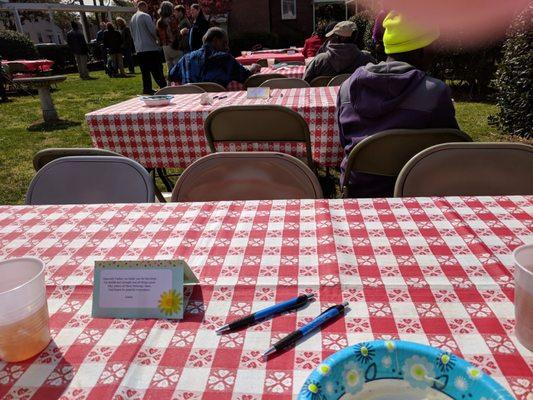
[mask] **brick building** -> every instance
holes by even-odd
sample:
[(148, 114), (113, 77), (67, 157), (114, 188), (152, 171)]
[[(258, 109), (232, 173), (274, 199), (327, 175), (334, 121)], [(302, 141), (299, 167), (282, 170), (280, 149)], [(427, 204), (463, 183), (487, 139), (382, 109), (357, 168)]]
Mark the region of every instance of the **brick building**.
[(314, 29), (315, 13), (315, 7), (322, 4), (339, 4), (344, 6), (345, 0), (233, 0), (232, 5), (232, 10), (229, 16), (229, 28), (231, 32), (239, 32), (243, 33), (254, 32), (270, 32), (275, 33), (280, 36), (297, 37), (308, 37)]

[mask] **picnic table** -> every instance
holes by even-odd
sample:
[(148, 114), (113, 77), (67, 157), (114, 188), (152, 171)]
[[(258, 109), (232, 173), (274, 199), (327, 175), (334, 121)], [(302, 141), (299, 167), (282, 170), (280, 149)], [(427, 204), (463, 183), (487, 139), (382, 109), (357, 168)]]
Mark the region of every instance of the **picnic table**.
[[(47, 295), (53, 341), (40, 355), (24, 363), (11, 364), (0, 361), (0, 394), (1, 398), (130, 399), (293, 399), (312, 370), (326, 357), (349, 345), (380, 338), (407, 340), (431, 345), (465, 358), (507, 388), (520, 400), (526, 400), (533, 390), (532, 354), (517, 341), (514, 332), (513, 279), (512, 252), (518, 245), (533, 241), (533, 196), (475, 197), (338, 200), (290, 200), (205, 203), (33, 206), (0, 206), (0, 259), (29, 256), (42, 258), (46, 266)], [(110, 319), (91, 318), (94, 261), (106, 259), (165, 259), (178, 258), (186, 260), (201, 282), (190, 291), (182, 321)], [(260, 356), (272, 343), (306, 323), (326, 307), (345, 301), (349, 302), (349, 312), (288, 351), (264, 362)], [(214, 330), (233, 319), (303, 293), (316, 293), (317, 301), (302, 309), (233, 333), (217, 336)]]
[(11, 64), (21, 64), (25, 66), (28, 71), (33, 72), (47, 72), (51, 70), (54, 63), (54, 61), (46, 59), (32, 60), (27, 60), (21, 59), (23, 60), (1, 60), (2, 65), (8, 66)]
[[(210, 152), (203, 128), (204, 122), (210, 112), (216, 108), (229, 105), (264, 104), (274, 104), (288, 107), (300, 113), (309, 125), (313, 158), (320, 166), (339, 166), (343, 156), (336, 121), (336, 102), (338, 87), (313, 88), (273, 90), (271, 99), (247, 99), (246, 92), (224, 92), (222, 99), (216, 99), (212, 105), (204, 106), (200, 104), (200, 94), (176, 95), (169, 106), (161, 107), (147, 107), (137, 98), (123, 102), (86, 114), (86, 119), (94, 147), (112, 150), (137, 161), (147, 168), (185, 168), (193, 162)], [(280, 151), (299, 157), (305, 157), (305, 147), (296, 143), (279, 143), (249, 144), (224, 142), (219, 148), (226, 151), (259, 150)]]
[(305, 58), (301, 52), (296, 50), (289, 50), (289, 52), (281, 51), (268, 51), (252, 52), (249, 54), (242, 56), (236, 57), (236, 60), (243, 65), (250, 65), (258, 62), (259, 60), (272, 58), (280, 62), (305, 62)]

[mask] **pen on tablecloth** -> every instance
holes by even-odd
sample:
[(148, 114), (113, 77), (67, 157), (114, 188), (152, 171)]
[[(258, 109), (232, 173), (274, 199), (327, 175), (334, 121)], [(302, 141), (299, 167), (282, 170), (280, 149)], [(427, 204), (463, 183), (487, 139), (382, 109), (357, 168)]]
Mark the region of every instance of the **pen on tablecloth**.
[(344, 302), (344, 303), (330, 307), (323, 312), (308, 324), (286, 336), (275, 344), (263, 354), (263, 359), (274, 353), (288, 348), (295, 344), (300, 339), (330, 320), (342, 314), (349, 302)]
[(299, 308), (307, 304), (310, 300), (314, 298), (314, 294), (304, 294), (286, 301), (266, 308), (258, 311), (248, 316), (232, 322), (216, 330), (218, 334), (249, 326), (260, 320), (265, 319), (277, 314), (283, 313), (283, 312)]

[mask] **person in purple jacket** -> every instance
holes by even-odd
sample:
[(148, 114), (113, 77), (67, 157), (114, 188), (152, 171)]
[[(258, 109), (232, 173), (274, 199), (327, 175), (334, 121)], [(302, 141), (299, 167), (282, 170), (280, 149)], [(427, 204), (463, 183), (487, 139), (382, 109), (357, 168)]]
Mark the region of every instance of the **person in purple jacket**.
[[(341, 180), (343, 177), (349, 155), (354, 146), (366, 137), (385, 130), (394, 129), (458, 128), (450, 88), (443, 82), (429, 76), (423, 71), (429, 67), (431, 56), (431, 45), (439, 36), (439, 31), (422, 29), (408, 23), (402, 15), (390, 12), (383, 22), (385, 30), (383, 39), (387, 60), (378, 64), (368, 64), (359, 68), (341, 86), (337, 101), (337, 120), (339, 127), (341, 144), (345, 155), (341, 165)], [(395, 178), (363, 173), (352, 172), (348, 187), (350, 197), (389, 197), (393, 195)]]

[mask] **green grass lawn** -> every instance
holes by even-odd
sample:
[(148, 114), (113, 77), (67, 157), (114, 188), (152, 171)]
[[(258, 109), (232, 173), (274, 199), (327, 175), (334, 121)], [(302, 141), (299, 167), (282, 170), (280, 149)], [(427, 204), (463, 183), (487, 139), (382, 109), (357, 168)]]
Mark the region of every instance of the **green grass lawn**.
[[(0, 204), (22, 204), (26, 190), (33, 175), (32, 156), (40, 149), (51, 147), (79, 147), (92, 146), (84, 116), (88, 112), (99, 109), (135, 96), (141, 92), (141, 83), (140, 74), (126, 78), (109, 79), (103, 72), (94, 72), (91, 74), (99, 79), (84, 82), (75, 74), (68, 75), (68, 79), (58, 85), (58, 89), (52, 94), (60, 118), (67, 121), (63, 126), (43, 129), (38, 96), (11, 96), (12, 102), (0, 104)], [(497, 112), (497, 106), (479, 102), (458, 101), (456, 104), (457, 118), (462, 129), (478, 141), (492, 141), (513, 140), (506, 136), (487, 124), (487, 117)]]

